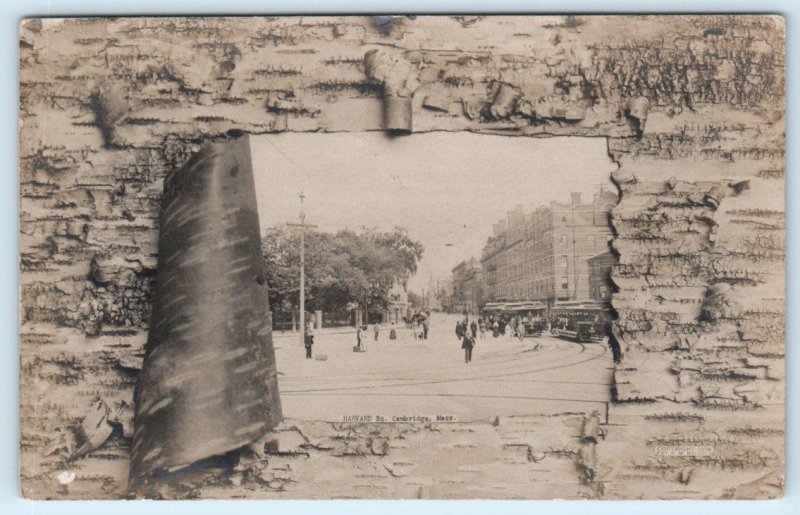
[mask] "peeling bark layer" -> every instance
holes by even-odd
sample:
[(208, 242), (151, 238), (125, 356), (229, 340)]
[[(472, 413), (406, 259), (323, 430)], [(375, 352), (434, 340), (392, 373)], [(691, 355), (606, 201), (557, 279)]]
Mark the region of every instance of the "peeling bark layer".
[(144, 363), (138, 381), (130, 480), (134, 491), (145, 477), (157, 471), (176, 471), (200, 460), (239, 448), (263, 436), (280, 422), (281, 415), (259, 227), (248, 137), (206, 144), (181, 170), (166, 179), (160, 219), (158, 262), (154, 305)]

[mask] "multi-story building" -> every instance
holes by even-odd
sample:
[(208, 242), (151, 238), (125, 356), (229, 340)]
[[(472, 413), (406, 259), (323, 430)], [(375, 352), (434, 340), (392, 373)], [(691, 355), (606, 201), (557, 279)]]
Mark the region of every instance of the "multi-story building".
[(590, 296), (592, 299), (605, 304), (609, 301), (611, 294), (610, 271), (616, 263), (616, 257), (608, 250), (588, 259)]
[(581, 193), (572, 193), (569, 203), (552, 202), (547, 206), (540, 207), (525, 215), (520, 205), (508, 213), (506, 219), (497, 223), (482, 252), (481, 261), (486, 283), (485, 299), (489, 301), (538, 300), (550, 305), (557, 301), (590, 299), (591, 295), (588, 259), (607, 249), (612, 235), (609, 220), (610, 209), (617, 201), (616, 194), (600, 190), (589, 203), (582, 203)]
[(453, 268), (450, 282), (452, 286), (452, 297), (450, 303), (450, 309), (455, 312), (459, 313), (466, 312), (475, 314), (483, 303), (484, 288), (483, 283), (483, 275), (481, 265), (479, 261), (473, 257), (460, 263)]
[(434, 297), (435, 300), (432, 304), (432, 310), (451, 311), (450, 304), (453, 295), (451, 285), (451, 279), (448, 277), (437, 279)]

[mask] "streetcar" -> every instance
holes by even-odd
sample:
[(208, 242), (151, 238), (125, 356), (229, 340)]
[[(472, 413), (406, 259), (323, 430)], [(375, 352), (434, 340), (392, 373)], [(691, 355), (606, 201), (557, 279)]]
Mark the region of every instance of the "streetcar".
[(492, 302), (484, 304), (482, 311), (487, 314), (498, 314), (502, 313), (505, 309), (507, 303), (501, 302)]
[(608, 316), (606, 308), (602, 305), (593, 301), (571, 301), (557, 303), (551, 308), (550, 313), (551, 334), (559, 337), (573, 340), (579, 342), (600, 342), (606, 336), (605, 329)]
[(525, 336), (540, 336), (547, 327), (546, 311), (546, 307), (544, 303), (536, 301), (528, 301), (526, 302), (520, 302), (509, 304), (507, 308), (513, 315), (518, 317), (522, 322), (525, 332)]

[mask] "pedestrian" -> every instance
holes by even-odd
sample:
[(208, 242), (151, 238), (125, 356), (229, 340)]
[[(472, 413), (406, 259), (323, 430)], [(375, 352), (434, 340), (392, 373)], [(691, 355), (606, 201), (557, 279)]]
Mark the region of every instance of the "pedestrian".
[(499, 335), (499, 322), (496, 320), (495, 320), (492, 326), (493, 336), (495, 338), (497, 338)]
[(412, 331), (414, 341), (419, 339), (419, 326), (417, 322), (413, 320), (412, 325)]
[(458, 339), (460, 341), (464, 335), (464, 329), (463, 329), (461, 321), (459, 319), (456, 324), (455, 332)]
[(306, 352), (306, 359), (312, 359), (312, 349), (314, 342), (314, 335), (312, 331), (308, 329), (304, 337), (304, 344)]
[(429, 328), (429, 323), (427, 318), (422, 322), (422, 326), (423, 340), (427, 340)]
[(465, 363), (470, 363), (472, 359), (472, 355), (475, 344), (475, 339), (468, 332), (463, 336), (462, 347), (465, 352)]
[(472, 338), (475, 339), (477, 336), (478, 327), (477, 323), (473, 318), (473, 320), (470, 325), (470, 330), (472, 334)]
[(366, 329), (366, 326), (359, 326), (357, 330), (357, 345), (355, 351), (359, 352), (363, 352), (365, 351), (363, 343), (363, 333)]
[(486, 338), (487, 327), (486, 326), (486, 321), (482, 318), (479, 323), (480, 335), (481, 340)]
[(524, 322), (518, 319), (517, 331), (517, 335), (520, 342), (522, 342), (524, 338), (525, 332), (526, 331)]
[(396, 340), (397, 338), (396, 330), (394, 321), (393, 323), (392, 321), (390, 332), (389, 335), (389, 339), (392, 340)]
[(374, 341), (377, 342), (379, 338), (379, 334), (380, 330), (379, 324), (375, 323), (377, 324), (374, 324)]
[(605, 332), (608, 339), (607, 343), (612, 352), (612, 358), (614, 363), (620, 363), (622, 358), (621, 346), (620, 346), (619, 342), (614, 335), (612, 329), (612, 322), (610, 318), (607, 318), (605, 322)]

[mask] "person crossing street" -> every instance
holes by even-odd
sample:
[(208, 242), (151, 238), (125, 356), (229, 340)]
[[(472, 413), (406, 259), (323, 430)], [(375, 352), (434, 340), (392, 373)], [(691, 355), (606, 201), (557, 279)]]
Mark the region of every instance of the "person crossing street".
[(473, 349), (475, 345), (475, 339), (470, 332), (465, 332), (462, 342), (462, 347), (465, 352), (465, 363), (469, 364), (472, 360)]

